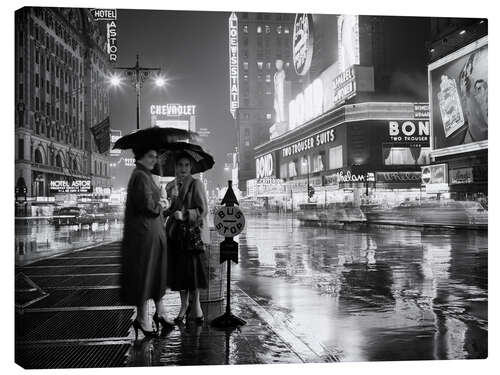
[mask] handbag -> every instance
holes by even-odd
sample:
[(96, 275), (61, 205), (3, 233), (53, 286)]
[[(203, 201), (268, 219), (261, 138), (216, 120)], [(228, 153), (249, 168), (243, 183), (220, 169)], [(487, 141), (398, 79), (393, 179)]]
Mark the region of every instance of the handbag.
[[(190, 225), (189, 221), (182, 221), (174, 220), (177, 224), (178, 233), (180, 238), (178, 239), (180, 243), (179, 244), (183, 251), (195, 254), (199, 254), (204, 252), (204, 244), (201, 238), (201, 230), (199, 224), (194, 225)], [(193, 183), (192, 181), (185, 196), (183, 204), (184, 205), (187, 196), (191, 189)]]

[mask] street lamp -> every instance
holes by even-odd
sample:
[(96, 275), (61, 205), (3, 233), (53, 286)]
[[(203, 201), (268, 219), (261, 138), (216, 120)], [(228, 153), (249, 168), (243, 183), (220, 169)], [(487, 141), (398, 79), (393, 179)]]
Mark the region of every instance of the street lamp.
[[(135, 87), (136, 95), (136, 121), (137, 129), (140, 130), (140, 101), (141, 89), (145, 81), (148, 80), (153, 72), (160, 72), (160, 68), (155, 68), (141, 67), (139, 64), (139, 55), (136, 55), (136, 62), (135, 66), (129, 67), (116, 67), (115, 70), (121, 70), (125, 71), (125, 75), (129, 80), (131, 84)], [(165, 84), (165, 80), (162, 77), (158, 76), (155, 80), (156, 85), (160, 87)], [(116, 79), (115, 81), (117, 84), (118, 82)]]
[(166, 84), (166, 79), (162, 76), (158, 75), (155, 79), (155, 85), (158, 87), (164, 87)]
[(112, 74), (110, 78), (109, 77), (109, 82), (111, 86), (115, 87), (119, 87), (121, 85), (122, 81), (122, 77), (116, 74)]
[(304, 157), (302, 162), (303, 166), (307, 166), (307, 186), (306, 190), (308, 199), (308, 203), (310, 203), (310, 199), (314, 193), (314, 191), (311, 185), (310, 184), (310, 170), (309, 157), (307, 156), (305, 157)]

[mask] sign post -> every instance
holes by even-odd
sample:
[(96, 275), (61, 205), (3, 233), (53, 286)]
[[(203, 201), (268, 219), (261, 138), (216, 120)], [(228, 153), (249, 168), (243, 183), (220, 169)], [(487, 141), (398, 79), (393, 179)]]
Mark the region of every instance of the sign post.
[(245, 225), (245, 219), (242, 211), (233, 205), (239, 204), (232, 189), (232, 181), (229, 179), (227, 191), (221, 203), (226, 206), (219, 209), (214, 216), (214, 225), (219, 234), (223, 235), (226, 238), (220, 244), (220, 263), (227, 262), (227, 291), (226, 312), (222, 315), (214, 319), (211, 323), (212, 327), (227, 328), (237, 327), (246, 324), (246, 321), (232, 314), (230, 303), (231, 261), (238, 263), (238, 242), (234, 241), (233, 237), (241, 233)]

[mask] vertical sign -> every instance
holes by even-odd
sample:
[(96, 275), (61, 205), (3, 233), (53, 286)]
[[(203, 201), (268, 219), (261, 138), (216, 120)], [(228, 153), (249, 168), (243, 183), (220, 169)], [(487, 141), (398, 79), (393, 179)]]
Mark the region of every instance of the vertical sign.
[(230, 111), (234, 119), (236, 110), (239, 106), (239, 72), (238, 41), (238, 20), (236, 14), (233, 12), (229, 18), (229, 67), (230, 89)]
[(117, 16), (117, 9), (89, 9), (95, 21), (106, 21), (106, 51), (108, 55), (110, 62), (117, 62), (117, 28), (116, 24)]
[(359, 65), (360, 63), (359, 29), (359, 21), (357, 15), (340, 15), (338, 18), (337, 28), (338, 26), (338, 60), (340, 63), (341, 72), (353, 65)]

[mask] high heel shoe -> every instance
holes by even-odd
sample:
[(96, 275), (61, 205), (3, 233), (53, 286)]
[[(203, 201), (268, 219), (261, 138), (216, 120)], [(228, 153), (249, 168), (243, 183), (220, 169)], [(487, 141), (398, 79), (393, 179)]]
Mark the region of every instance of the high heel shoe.
[(156, 326), (158, 332), (160, 329), (160, 322), (164, 329), (165, 328), (172, 328), (174, 325), (175, 324), (167, 320), (163, 317), (159, 317), (157, 313), (155, 311), (155, 314), (153, 316), (153, 320)]
[(135, 333), (135, 337), (136, 341), (138, 337), (138, 332), (140, 329), (143, 333), (145, 337), (153, 337), (157, 336), (157, 333), (154, 331), (148, 331), (143, 328), (137, 319), (136, 318), (133, 322), (133, 326)]
[(184, 319), (188, 320), (187, 319), (188, 314), (189, 315), (191, 310), (191, 306), (189, 305), (186, 310), (184, 315), (180, 316), (182, 315), (177, 316), (174, 320), (174, 322), (179, 324), (182, 323), (183, 323)]

